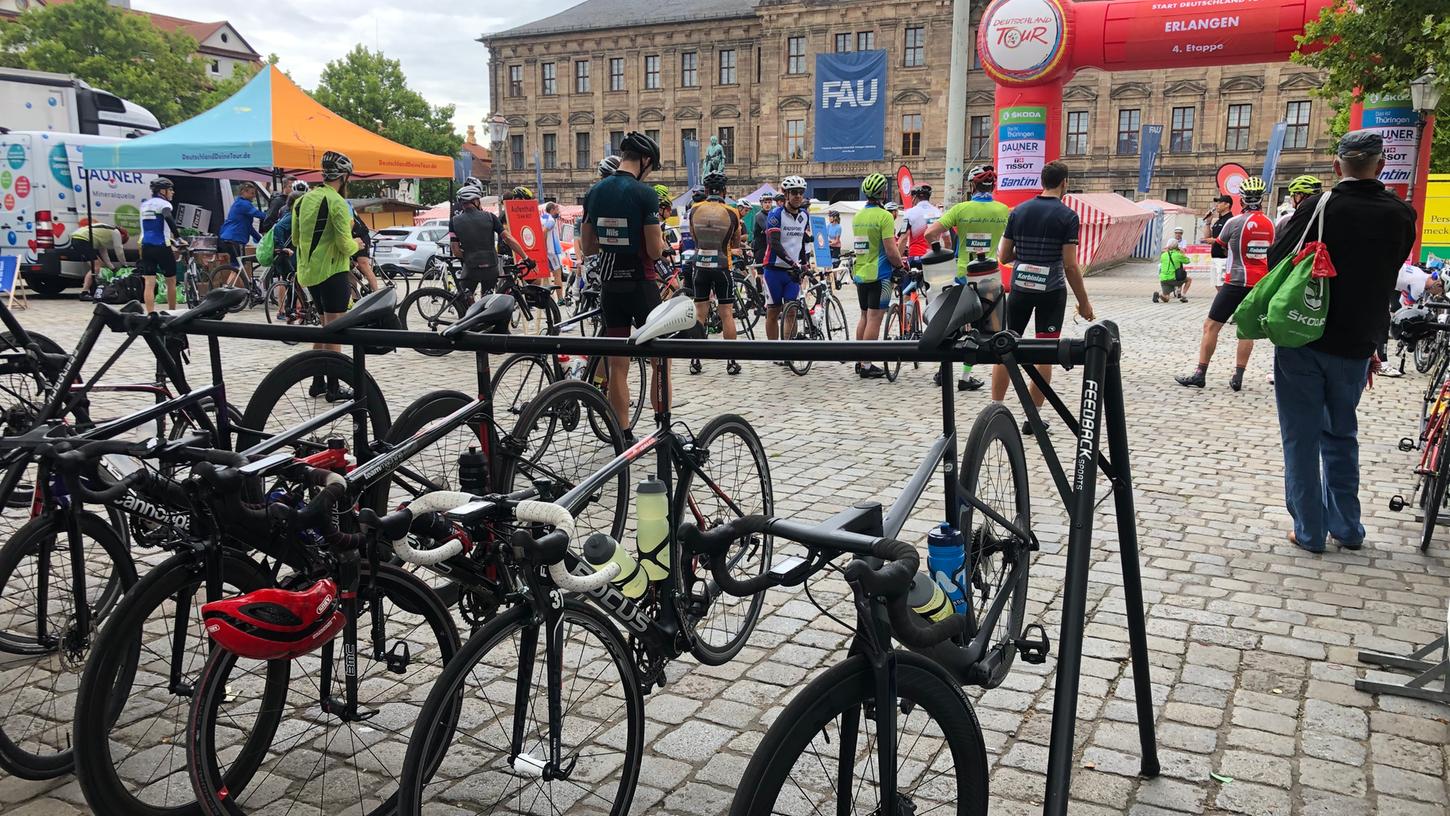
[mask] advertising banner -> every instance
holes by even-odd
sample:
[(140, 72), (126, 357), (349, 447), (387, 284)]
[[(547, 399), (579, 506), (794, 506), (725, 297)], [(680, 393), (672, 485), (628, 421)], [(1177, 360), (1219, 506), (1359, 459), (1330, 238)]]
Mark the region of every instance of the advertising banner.
[(1437, 174), (1429, 177), (1426, 189), (1424, 216), (1421, 235), (1420, 261), (1425, 262), (1437, 258), (1450, 263), (1450, 174)]
[(1378, 178), (1396, 195), (1405, 198), (1415, 170), (1417, 154), (1416, 150), (1418, 118), (1407, 93), (1401, 94), (1368, 94), (1364, 99), (1361, 127), (1380, 133), (1383, 139), (1385, 166)]
[(1224, 163), (1218, 170), (1216, 176), (1219, 193), (1229, 195), (1234, 198), (1233, 206), (1233, 214), (1241, 213), (1241, 205), (1237, 197), (1242, 183), (1249, 175), (1248, 170), (1238, 163)]
[(813, 240), (815, 264), (818, 269), (830, 269), (833, 265), (829, 250), (828, 223), (827, 216), (812, 214), (810, 220)]
[(701, 185), (700, 171), (700, 142), (696, 139), (684, 139), (683, 144), (684, 161), (687, 173), (687, 188), (693, 189)]
[(543, 230), (537, 202), (530, 200), (510, 200), (504, 202), (508, 230), (526, 250), (527, 256), (535, 262), (535, 268), (527, 277), (531, 279), (549, 276), (549, 265), (546, 242), (547, 238)]
[(896, 175), (897, 187), (897, 191), (900, 203), (905, 206), (909, 196), (914, 186), (914, 178), (909, 168), (904, 164), (898, 168)]
[(542, 200), (544, 193), (544, 188), (539, 154), (536, 150), (534, 154), (535, 182), (534, 196), (536, 200)]
[(818, 162), (881, 160), (885, 152), (885, 125), (887, 98), (887, 52), (883, 50), (842, 53), (821, 53), (816, 56), (815, 124), (814, 160)]
[(1160, 125), (1143, 125), (1141, 135), (1140, 163), (1137, 192), (1142, 193), (1149, 193), (1151, 181), (1155, 164), (1160, 151), (1164, 127)]
[(1273, 126), (1268, 144), (1262, 175), (1268, 195), (1269, 200), (1266, 206), (1271, 210), (1279, 203), (1272, 200), (1275, 193), (1274, 180), (1287, 129), (1287, 123), (1280, 121)]
[(1047, 156), (1047, 108), (1042, 106), (1001, 107), (998, 125), (997, 163), (997, 189), (1001, 191), (1041, 191), (1040, 175)]

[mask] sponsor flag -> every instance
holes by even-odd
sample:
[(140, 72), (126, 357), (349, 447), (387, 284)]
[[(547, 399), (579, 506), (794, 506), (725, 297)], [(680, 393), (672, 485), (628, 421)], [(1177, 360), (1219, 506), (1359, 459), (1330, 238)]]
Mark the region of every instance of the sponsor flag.
[(1268, 193), (1270, 209), (1278, 204), (1272, 200), (1274, 193), (1274, 179), (1285, 139), (1287, 126), (1286, 122), (1281, 121), (1276, 123), (1272, 128), (1262, 172), (1262, 178)]
[(1137, 192), (1145, 194), (1149, 192), (1155, 164), (1161, 148), (1162, 135), (1164, 129), (1162, 125), (1143, 125), (1141, 139), (1140, 161)]
[(532, 279), (549, 276), (550, 270), (546, 243), (547, 237), (542, 227), (537, 201), (529, 200), (509, 200), (503, 202), (506, 214), (508, 230), (524, 248), (528, 257), (536, 263), (535, 269), (525, 277)]

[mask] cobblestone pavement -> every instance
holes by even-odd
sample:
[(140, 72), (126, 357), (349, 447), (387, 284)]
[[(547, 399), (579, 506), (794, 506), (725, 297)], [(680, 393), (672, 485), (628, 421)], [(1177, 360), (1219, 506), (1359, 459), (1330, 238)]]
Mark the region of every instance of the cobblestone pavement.
[[(1097, 519), (1072, 790), (1074, 815), (1199, 813), (1425, 816), (1447, 813), (1447, 719), (1450, 709), (1390, 696), (1372, 697), (1352, 687), (1368, 670), (1355, 659), (1360, 648), (1404, 653), (1444, 632), (1450, 531), (1424, 556), (1417, 549), (1418, 525), (1410, 513), (1387, 510), (1389, 497), (1412, 491), (1412, 455), (1396, 451), (1397, 440), (1414, 431), (1421, 377), (1378, 380), (1361, 403), (1362, 498), (1368, 538), (1363, 551), (1307, 555), (1286, 544), (1280, 457), (1267, 346), (1257, 350), (1242, 394), (1227, 389), (1233, 344), (1224, 342), (1203, 391), (1179, 388), (1171, 377), (1191, 366), (1208, 300), (1200, 287), (1187, 304), (1155, 305), (1148, 300), (1157, 276), (1135, 264), (1089, 280), (1099, 315), (1121, 323), (1162, 776), (1142, 781), (1111, 502), (1103, 504)], [(727, 379), (718, 361), (699, 377), (675, 376), (680, 415), (694, 425), (721, 411), (737, 411), (758, 427), (771, 457), (778, 511), (817, 520), (863, 498), (889, 502), (939, 430), (930, 370), (906, 370), (898, 383), (862, 382), (844, 365), (819, 364), (803, 379), (770, 364), (747, 364), (744, 376)], [(724, 814), (736, 781), (765, 728), (806, 679), (842, 659), (846, 636), (797, 592), (772, 591), (758, 629), (739, 658), (721, 667), (700, 667), (687, 657), (675, 667), (674, 683), (645, 701), (650, 724), (635, 813)], [(1040, 813), (1056, 660), (1041, 666), (1018, 663), (1002, 688), (971, 694), (990, 749), (992, 814)], [(1036, 527), (1043, 544), (1031, 574), (1029, 618), (1043, 621), (1056, 642), (1064, 562), (1065, 516), (1035, 449), (1030, 449)], [(436, 387), (472, 388), (471, 360), (458, 355), (438, 360), (404, 352), (374, 359), (372, 367), (396, 413), (420, 392)], [(0, 777), (0, 812), (20, 816), (87, 811), (70, 778), (39, 784)], [(268, 369), (295, 349), (254, 342), (226, 342), (228, 386), (237, 402)], [(86, 311), (71, 300), (35, 300), (21, 320), (70, 347)], [(928, 495), (915, 512), (908, 530), (918, 542), (942, 510)], [(987, 398), (979, 392), (958, 401), (962, 432)], [(844, 585), (827, 583), (816, 598), (838, 604)], [(134, 354), (118, 368), (140, 372), (150, 365)], [(1078, 377), (1058, 371), (1057, 382), (1072, 395)], [(1060, 448), (1069, 441), (1058, 421), (1052, 436)]]

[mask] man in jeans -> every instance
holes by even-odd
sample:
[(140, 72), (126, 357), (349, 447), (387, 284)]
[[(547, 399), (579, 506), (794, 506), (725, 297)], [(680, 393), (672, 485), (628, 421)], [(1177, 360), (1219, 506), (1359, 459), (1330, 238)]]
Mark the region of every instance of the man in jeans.
[(1326, 548), (1326, 534), (1346, 549), (1360, 549), (1365, 535), (1358, 496), (1359, 474), (1356, 409), (1368, 375), (1371, 357), (1390, 320), (1384, 303), (1396, 282), (1398, 269), (1414, 243), (1415, 212), (1377, 180), (1385, 162), (1381, 135), (1364, 129), (1344, 135), (1338, 145), (1334, 171), (1341, 179), (1331, 192), (1314, 195), (1302, 202), (1269, 251), (1268, 261), (1271, 268), (1292, 254), (1303, 233), (1312, 228), (1320, 196), (1331, 195), (1324, 211), (1324, 241), (1338, 274), (1329, 280), (1329, 307), (1322, 337), (1301, 348), (1275, 347), (1275, 387), (1284, 457), (1286, 505), (1294, 524), (1288, 540), (1308, 552), (1321, 553)]

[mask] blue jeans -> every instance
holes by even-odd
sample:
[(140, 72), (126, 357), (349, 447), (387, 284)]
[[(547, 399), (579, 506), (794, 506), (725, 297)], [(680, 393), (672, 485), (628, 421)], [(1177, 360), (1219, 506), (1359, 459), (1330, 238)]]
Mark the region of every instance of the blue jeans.
[(1345, 358), (1308, 349), (1276, 347), (1274, 360), (1275, 388), (1284, 457), (1286, 506), (1293, 520), (1295, 537), (1305, 548), (1321, 549), (1328, 533), (1347, 545), (1361, 543), (1366, 533), (1360, 521), (1359, 482), (1359, 459), (1356, 409), (1366, 383), (1369, 360)]

